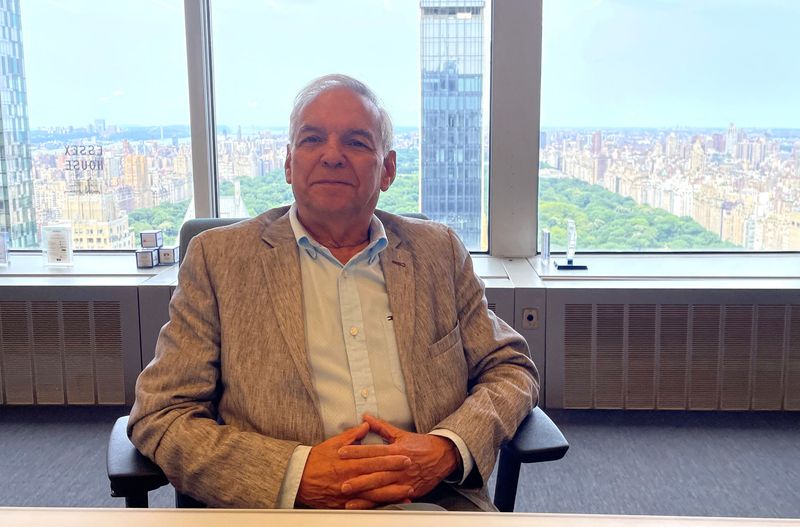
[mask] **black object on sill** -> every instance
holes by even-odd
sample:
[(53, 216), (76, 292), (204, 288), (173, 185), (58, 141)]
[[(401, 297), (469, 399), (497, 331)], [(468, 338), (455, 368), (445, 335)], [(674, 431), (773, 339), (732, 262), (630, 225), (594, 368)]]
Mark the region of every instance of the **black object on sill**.
[(554, 260), (554, 265), (557, 270), (588, 270), (588, 266), (581, 264), (575, 264), (572, 259), (568, 259), (565, 263)]

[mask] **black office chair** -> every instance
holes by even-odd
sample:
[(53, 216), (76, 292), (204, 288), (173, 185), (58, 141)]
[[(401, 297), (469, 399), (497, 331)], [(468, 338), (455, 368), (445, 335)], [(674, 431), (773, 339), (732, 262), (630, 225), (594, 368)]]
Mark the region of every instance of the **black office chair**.
[[(568, 443), (558, 428), (539, 407), (533, 409), (521, 424), (512, 440), (503, 446), (500, 453), (494, 501), (495, 506), (502, 512), (513, 512), (521, 464), (550, 461), (561, 459), (569, 448)], [(110, 482), (112, 497), (124, 497), (127, 508), (148, 508), (148, 492), (169, 483), (160, 468), (136, 450), (127, 435), (128, 415), (117, 419), (109, 439), (107, 457), (107, 471)], [(231, 224), (241, 220), (228, 218), (191, 219), (183, 224), (180, 233), (180, 255), (182, 259), (189, 242), (193, 236), (207, 229)], [(200, 502), (175, 490), (175, 502), (177, 508), (196, 508), (206, 506)], [(411, 213), (406, 216), (427, 219), (423, 214)]]

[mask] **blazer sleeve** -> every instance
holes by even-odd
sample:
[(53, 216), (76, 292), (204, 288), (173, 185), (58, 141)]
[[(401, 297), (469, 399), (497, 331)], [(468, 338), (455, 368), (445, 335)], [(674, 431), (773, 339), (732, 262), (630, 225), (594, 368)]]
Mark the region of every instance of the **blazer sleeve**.
[(446, 428), (458, 434), (467, 445), (475, 461), (475, 468), (462, 485), (469, 487), (481, 487), (485, 485), (494, 467), (500, 446), (512, 438), (518, 426), (538, 400), (539, 378), (537, 370), (531, 359), (526, 341), (506, 323), (494, 315), (488, 308), (482, 280), (475, 274), (469, 253), (452, 230), (448, 228), (453, 254), (453, 279), (459, 331), (469, 372), (468, 395), (460, 407), (438, 424), (435, 428)]
[(146, 367), (137, 380), (135, 402), (130, 415), (128, 433), (137, 449), (160, 466), (175, 488), (211, 506), (224, 507), (274, 508), (290, 456), (299, 442), (280, 440), (217, 422), (217, 406), (222, 392), (220, 371), (221, 349), (220, 321), (213, 281), (207, 265), (201, 235), (192, 240), (180, 270), (178, 287), (170, 304), (170, 320), (162, 329), (157, 343), (155, 359)]

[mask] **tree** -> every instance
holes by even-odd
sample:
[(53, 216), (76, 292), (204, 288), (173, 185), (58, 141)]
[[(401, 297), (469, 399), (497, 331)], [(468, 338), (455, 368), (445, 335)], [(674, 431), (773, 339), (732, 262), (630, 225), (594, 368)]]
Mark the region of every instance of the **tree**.
[(551, 250), (564, 250), (566, 246), (566, 219), (575, 220), (578, 236), (578, 250), (636, 251), (641, 250), (677, 250), (737, 249), (735, 245), (725, 242), (688, 217), (678, 217), (660, 209), (637, 204), (630, 198), (617, 195), (602, 188), (576, 179), (560, 178), (540, 178), (539, 227), (551, 229)]

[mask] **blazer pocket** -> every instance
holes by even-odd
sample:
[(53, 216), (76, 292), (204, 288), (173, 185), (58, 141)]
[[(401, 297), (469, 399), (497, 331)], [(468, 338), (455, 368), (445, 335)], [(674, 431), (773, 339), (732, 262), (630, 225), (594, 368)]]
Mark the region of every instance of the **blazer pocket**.
[(449, 351), (457, 348), (463, 355), (463, 348), (460, 331), (460, 326), (456, 322), (456, 326), (442, 338), (432, 344), (428, 348), (428, 352), (430, 357), (434, 358), (447, 353)]

